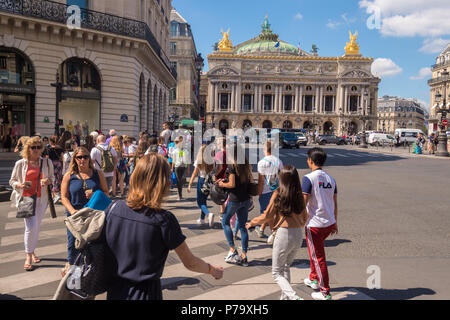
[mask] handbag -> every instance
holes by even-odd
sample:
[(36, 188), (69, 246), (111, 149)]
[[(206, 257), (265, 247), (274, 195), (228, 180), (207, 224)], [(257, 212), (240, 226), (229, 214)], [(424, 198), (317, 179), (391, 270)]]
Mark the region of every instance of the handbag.
[[(48, 184), (47, 189), (48, 202), (51, 215), (52, 218), (55, 219), (57, 218), (54, 202), (52, 197), (51, 186), (49, 185)], [(49, 161), (47, 158), (47, 167), (49, 167)]]
[(273, 245), (276, 235), (277, 231), (282, 224), (283, 224), (287, 217), (288, 216), (284, 216), (284, 217), (273, 230), (272, 234), (269, 237), (267, 241), (267, 242), (269, 245)]
[(103, 239), (97, 241), (88, 243), (82, 250), (77, 257), (75, 263), (70, 268), (66, 284), (67, 290), (76, 296), (82, 299), (86, 299), (94, 297), (107, 291), (108, 282), (110, 278), (107, 267), (105, 262), (106, 258), (106, 247)]
[(40, 168), (38, 176), (37, 186), (36, 193), (32, 196), (28, 197), (26, 196), (22, 196), (19, 201), (18, 206), (18, 211), (16, 217), (16, 218), (21, 219), (26, 219), (35, 216), (36, 205), (37, 199), (37, 195), (39, 190), (40, 182), (40, 178), (42, 171), (43, 161), (41, 161)]
[(225, 203), (228, 198), (228, 194), (225, 190), (225, 189), (220, 187), (215, 184), (211, 186), (210, 194), (211, 200), (217, 205), (221, 205), (225, 204)]

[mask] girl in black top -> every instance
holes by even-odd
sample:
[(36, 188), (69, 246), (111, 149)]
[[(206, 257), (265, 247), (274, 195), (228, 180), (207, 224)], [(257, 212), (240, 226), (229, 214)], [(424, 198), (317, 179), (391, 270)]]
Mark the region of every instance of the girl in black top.
[[(248, 160), (245, 156), (245, 151), (234, 145), (234, 153), (231, 159), (228, 160), (228, 181), (221, 179), (217, 181), (217, 186), (228, 189), (229, 193), (229, 200), (222, 219), (222, 225), (227, 240), (230, 247), (230, 251), (225, 259), (226, 263), (236, 263), (243, 266), (248, 266), (247, 252), (248, 250), (248, 233), (245, 224), (248, 219), (248, 212), (251, 202), (251, 197), (248, 192), (248, 185), (253, 182), (252, 170)], [(241, 233), (242, 251), (241, 257), (235, 247), (233, 233), (230, 224), (230, 220), (235, 213), (237, 215), (238, 227)], [(245, 159), (244, 163), (240, 163), (239, 159)]]
[(169, 251), (174, 250), (186, 268), (194, 272), (209, 274), (218, 280), (222, 278), (223, 274), (222, 268), (212, 266), (192, 254), (185, 241), (186, 237), (182, 233), (181, 228), (175, 216), (170, 212), (166, 211), (161, 208), (165, 197), (170, 194), (170, 175), (171, 171), (167, 161), (161, 154), (151, 153), (139, 160), (131, 177), (129, 193), (126, 201), (118, 201), (114, 203), (105, 211), (107, 216), (105, 228), (108, 256), (106, 266), (110, 267), (114, 276), (107, 291), (107, 300), (162, 300), (161, 278)]

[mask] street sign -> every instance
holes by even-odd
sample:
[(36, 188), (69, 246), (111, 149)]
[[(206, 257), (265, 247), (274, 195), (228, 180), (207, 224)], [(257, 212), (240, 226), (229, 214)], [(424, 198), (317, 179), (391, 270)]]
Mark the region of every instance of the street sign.
[(447, 126), (448, 124), (448, 120), (443, 120), (442, 123), (443, 126)]

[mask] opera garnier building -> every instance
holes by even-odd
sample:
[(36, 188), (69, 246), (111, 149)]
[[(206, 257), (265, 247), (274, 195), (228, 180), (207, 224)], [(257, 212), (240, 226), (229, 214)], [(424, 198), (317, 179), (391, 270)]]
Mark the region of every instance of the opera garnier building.
[(243, 43), (233, 46), (229, 32), (222, 32), (223, 39), (218, 44), (212, 54), (208, 55), (209, 70), (207, 74), (208, 84), (208, 94), (206, 123), (224, 132), (227, 129), (268, 128), (282, 128), (305, 129), (322, 134), (351, 135), (364, 129), (369, 130), (376, 128), (377, 118), (378, 83), (382, 80), (371, 73), (373, 59), (364, 57), (360, 54), (357, 42), (357, 34), (350, 33), (350, 40), (345, 48), (345, 54), (340, 57), (319, 57), (316, 49), (311, 53), (306, 52), (295, 46), (280, 40), (278, 35), (273, 33), (267, 16), (260, 35)]

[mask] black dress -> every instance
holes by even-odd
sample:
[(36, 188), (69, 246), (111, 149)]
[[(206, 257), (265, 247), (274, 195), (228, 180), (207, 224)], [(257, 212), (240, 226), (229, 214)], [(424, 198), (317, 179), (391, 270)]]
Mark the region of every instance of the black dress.
[(128, 207), (125, 201), (118, 201), (115, 207), (111, 210), (113, 203), (106, 211), (106, 222), (105, 233), (108, 250), (107, 264), (114, 275), (107, 292), (107, 300), (162, 300), (162, 292), (160, 279), (163, 273), (164, 267), (169, 251), (176, 249), (187, 239), (182, 233), (181, 228), (176, 218), (172, 213), (163, 210), (158, 212), (147, 208), (140, 211), (135, 211)]

